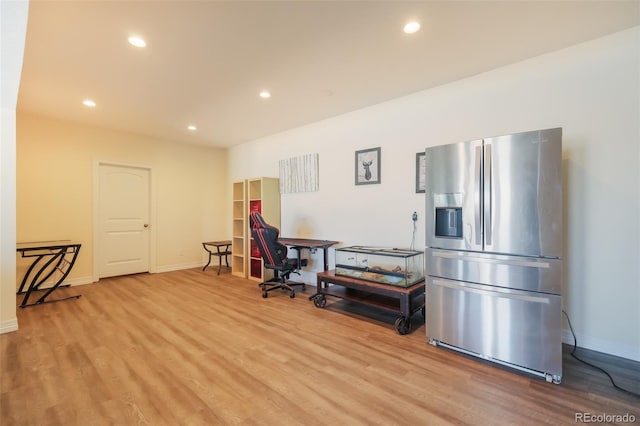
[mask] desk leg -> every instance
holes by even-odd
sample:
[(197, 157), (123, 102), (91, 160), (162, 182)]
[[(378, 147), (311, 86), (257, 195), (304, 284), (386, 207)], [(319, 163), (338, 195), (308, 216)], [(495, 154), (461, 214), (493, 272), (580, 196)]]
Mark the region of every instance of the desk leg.
[[(322, 248), (323, 252), (324, 272), (328, 271), (329, 269), (329, 259), (328, 252), (329, 248), (328, 247), (324, 247)], [(313, 295), (309, 296), (308, 300), (310, 300), (314, 299), (316, 295), (320, 294), (320, 290), (318, 286), (316, 293)]]
[[(20, 306), (23, 307), (28, 306), (28, 300), (32, 292), (38, 290), (39, 286), (50, 277), (55, 270), (55, 268), (51, 270), (51, 272), (41, 279), (39, 278), (47, 268), (59, 257), (61, 253), (59, 252), (51, 256), (49, 260), (45, 262), (35, 274), (31, 280), (28, 287), (24, 293), (25, 295), (22, 302)], [(34, 267), (40, 260), (47, 256), (43, 254), (39, 256), (33, 264)], [(25, 282), (29, 274), (32, 270), (31, 266), (24, 278)], [(23, 286), (21, 285), (19, 293), (22, 293)]]
[(325, 272), (329, 270), (329, 263), (328, 252), (329, 248), (328, 247), (324, 247), (326, 248), (323, 248), (324, 268), (324, 270)]
[(212, 252), (207, 248), (205, 244), (203, 244), (203, 247), (208, 254), (209, 256), (207, 264), (203, 267), (202, 271), (205, 271), (208, 266), (210, 265), (212, 256)]
[[(301, 253), (302, 249), (307, 248), (309, 247), (291, 246), (292, 249), (296, 250), (296, 256), (298, 268), (298, 270), (301, 270), (302, 269), (301, 258)], [(311, 300), (313, 297), (314, 296), (310, 296), (307, 300)]]
[(301, 262), (301, 252), (302, 248), (300, 247), (291, 247), (294, 248), (296, 250), (297, 256), (297, 264), (299, 271), (302, 267)]
[[(317, 278), (316, 293), (308, 297), (308, 300), (314, 300), (314, 304), (315, 303), (315, 299), (320, 293), (320, 282), (322, 282), (318, 279)], [(326, 250), (325, 253), (325, 271), (327, 270), (326, 267)]]
[[(217, 275), (220, 275), (221, 270), (222, 266), (222, 254), (220, 251), (220, 247), (217, 247), (217, 253), (216, 255), (219, 259), (219, 264), (218, 268)], [(228, 262), (227, 265), (228, 267)], [(226, 257), (225, 258), (226, 260)]]
[[(38, 263), (46, 256), (43, 255), (39, 255), (35, 261), (33, 261), (27, 270), (23, 278), (20, 286), (17, 292), (17, 294), (22, 294), (27, 290), (24, 290), (27, 282), (28, 278), (31, 274), (31, 273)], [(31, 285), (30, 283), (29, 287), (26, 287), (28, 289)]]

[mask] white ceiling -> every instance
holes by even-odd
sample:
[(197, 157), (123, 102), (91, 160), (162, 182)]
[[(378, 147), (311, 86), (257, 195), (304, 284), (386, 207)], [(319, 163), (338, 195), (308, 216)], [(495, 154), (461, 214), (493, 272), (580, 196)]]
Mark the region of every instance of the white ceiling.
[[(75, 122), (107, 127), (170, 140), (214, 146), (230, 146), (459, 79), (640, 24), (640, 2), (604, 1), (422, 1), (301, 1), (285, 2), (263, 1), (30, 1), (23, 69), (17, 110)], [(409, 19), (419, 19), (423, 28), (414, 35), (403, 34), (402, 28)], [(140, 50), (129, 45), (126, 38), (133, 33), (146, 38), (147, 47)], [(98, 102), (92, 110), (81, 104), (86, 97)], [(273, 93), (267, 101), (257, 95), (264, 88)], [(189, 123), (199, 127), (195, 133), (186, 129)]]

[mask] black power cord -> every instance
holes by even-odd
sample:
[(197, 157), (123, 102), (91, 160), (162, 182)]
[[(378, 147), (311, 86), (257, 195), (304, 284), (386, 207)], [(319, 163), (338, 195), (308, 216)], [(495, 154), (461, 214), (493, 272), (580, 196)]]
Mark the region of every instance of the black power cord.
[(410, 246), (410, 250), (414, 250), (415, 238), (416, 233), (417, 229), (416, 223), (418, 218), (417, 213), (418, 212), (413, 212), (412, 215), (413, 229), (411, 242)]
[(640, 399), (640, 394), (634, 392), (623, 388), (617, 385), (610, 374), (602, 368), (583, 360), (576, 355), (575, 354), (577, 347), (577, 339), (570, 320), (568, 314), (562, 309), (563, 314), (566, 316), (570, 330), (572, 334), (574, 341), (573, 349), (570, 355), (577, 360), (583, 363), (604, 373), (610, 380), (614, 388), (636, 397)]

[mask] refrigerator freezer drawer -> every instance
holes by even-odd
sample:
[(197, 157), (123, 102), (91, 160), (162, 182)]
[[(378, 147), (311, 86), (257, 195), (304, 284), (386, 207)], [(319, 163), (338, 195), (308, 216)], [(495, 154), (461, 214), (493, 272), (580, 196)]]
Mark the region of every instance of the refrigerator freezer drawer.
[(519, 368), (550, 375), (559, 380), (562, 374), (561, 309), (561, 296), (511, 290), (498, 290), (494, 287), (472, 284), (437, 278), (428, 276), (426, 288), (426, 332), (429, 340), (435, 340), (487, 358), (514, 365)]
[(426, 268), (428, 275), (458, 281), (462, 281), (527, 291), (531, 291), (561, 295), (562, 289), (562, 260), (555, 259), (500, 255), (474, 252), (443, 250), (426, 248)]

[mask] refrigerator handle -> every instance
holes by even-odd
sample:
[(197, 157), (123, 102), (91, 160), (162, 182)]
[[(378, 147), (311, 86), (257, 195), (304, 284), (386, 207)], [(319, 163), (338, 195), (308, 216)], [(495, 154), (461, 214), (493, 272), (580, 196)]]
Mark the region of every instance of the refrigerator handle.
[(484, 222), (485, 242), (485, 246), (489, 246), (492, 245), (492, 170), (492, 161), (491, 144), (485, 144), (484, 173)]
[(481, 201), (482, 193), (481, 189), (482, 173), (481, 161), (482, 155), (481, 150), (483, 145), (478, 145), (475, 150), (475, 160), (474, 197), (475, 240), (476, 245), (482, 245), (481, 236), (481, 228), (482, 220), (481, 216), (482, 212), (481, 207)]
[(455, 281), (444, 279), (433, 279), (432, 283), (435, 286), (445, 287), (469, 293), (474, 293), (486, 296), (513, 299), (544, 304), (549, 305), (551, 302), (551, 297), (554, 295), (517, 290), (514, 291), (504, 288), (482, 285), (470, 284), (470, 283)]

